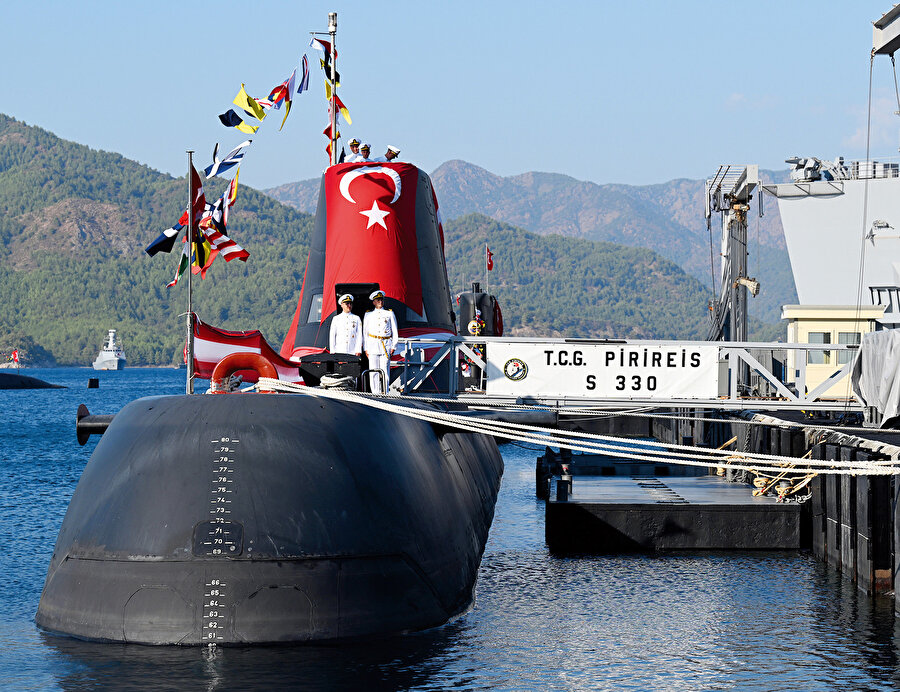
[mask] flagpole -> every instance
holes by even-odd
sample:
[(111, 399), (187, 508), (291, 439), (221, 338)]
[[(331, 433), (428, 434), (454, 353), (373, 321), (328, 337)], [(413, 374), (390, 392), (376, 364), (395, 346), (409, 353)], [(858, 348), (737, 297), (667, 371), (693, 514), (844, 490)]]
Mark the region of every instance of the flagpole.
[(336, 165), (338, 162), (338, 157), (336, 149), (337, 140), (336, 95), (337, 84), (336, 83), (336, 47), (337, 13), (331, 11), (328, 15), (329, 28), (329, 32), (331, 39), (331, 74), (330, 76), (332, 89), (331, 108), (331, 165)]
[(488, 246), (485, 242), (485, 251), (484, 255), (485, 263), (485, 277), (486, 293), (490, 296), (489, 287), (489, 279), (488, 256)]
[(192, 294), (193, 242), (194, 218), (192, 180), (192, 173), (193, 169), (192, 160), (193, 150), (187, 150), (189, 167), (187, 175), (188, 189), (188, 231), (187, 235), (188, 245), (187, 290), (187, 314), (186, 357), (187, 363), (186, 378), (186, 394), (190, 395), (194, 393), (193, 384), (194, 369), (193, 364), (193, 323)]

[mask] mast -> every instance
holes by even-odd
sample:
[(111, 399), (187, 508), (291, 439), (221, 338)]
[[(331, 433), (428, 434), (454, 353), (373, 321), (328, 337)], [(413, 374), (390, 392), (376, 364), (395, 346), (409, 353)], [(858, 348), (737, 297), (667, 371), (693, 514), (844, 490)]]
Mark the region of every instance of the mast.
[(486, 293), (489, 294), (489, 278), (488, 255), (488, 245), (486, 241), (485, 246), (484, 260), (485, 262), (485, 275)]
[(189, 167), (187, 175), (188, 187), (188, 230), (187, 234), (189, 263), (187, 270), (187, 314), (186, 327), (187, 331), (186, 338), (186, 394), (193, 394), (193, 377), (194, 373), (193, 362), (193, 321), (192, 298), (192, 276), (194, 243), (193, 228), (194, 224), (192, 178), (193, 167), (192, 162), (193, 150), (187, 150)]
[[(747, 236), (749, 203), (753, 192), (759, 183), (758, 165), (737, 166), (721, 165), (714, 178), (706, 181), (705, 217), (709, 228), (713, 212), (722, 212), (722, 248), (721, 285), (719, 299), (710, 305), (711, 314), (707, 340), (745, 342), (748, 338), (748, 307), (747, 292), (757, 295), (759, 291), (759, 282), (754, 278), (749, 277), (748, 268)], [(739, 389), (749, 384), (749, 366), (742, 362), (736, 371), (737, 385)]]
[(337, 73), (336, 66), (337, 53), (336, 48), (337, 12), (330, 12), (328, 15), (328, 29), (331, 41), (331, 73), (330, 77), (332, 89), (331, 108), (330, 107), (331, 117), (331, 165), (336, 165), (338, 162), (338, 155), (336, 149), (337, 142), (336, 91), (337, 87), (336, 78)]

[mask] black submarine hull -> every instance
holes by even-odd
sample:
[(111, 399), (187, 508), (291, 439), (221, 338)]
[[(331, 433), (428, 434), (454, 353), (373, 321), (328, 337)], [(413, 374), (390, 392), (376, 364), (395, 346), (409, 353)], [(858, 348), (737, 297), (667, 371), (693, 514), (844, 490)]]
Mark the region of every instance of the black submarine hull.
[(226, 395), (157, 397), (136, 400), (118, 413), (99, 442), (77, 486), (59, 534), (35, 620), (42, 629), (87, 639), (147, 644), (228, 645), (348, 639), (424, 629), (442, 624), (469, 608), (503, 470), (502, 458), (491, 436), (451, 432), (414, 419), (356, 404), (301, 395), (230, 394)]
[(16, 373), (0, 372), (0, 389), (29, 389), (66, 388), (63, 386), (50, 383), (33, 377), (22, 375)]

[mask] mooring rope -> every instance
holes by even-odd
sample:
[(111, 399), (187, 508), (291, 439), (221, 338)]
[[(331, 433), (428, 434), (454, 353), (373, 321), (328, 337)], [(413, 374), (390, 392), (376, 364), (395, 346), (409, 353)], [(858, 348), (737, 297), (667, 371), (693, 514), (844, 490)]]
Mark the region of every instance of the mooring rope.
[(900, 467), (896, 460), (868, 461), (816, 460), (757, 453), (744, 453), (641, 440), (639, 448), (617, 437), (583, 432), (560, 430), (525, 424), (480, 419), (454, 413), (408, 406), (403, 403), (418, 400), (395, 397), (385, 399), (375, 395), (331, 389), (315, 388), (261, 377), (258, 385), (266, 389), (354, 403), (462, 431), (473, 432), (545, 446), (564, 448), (574, 451), (612, 455), (620, 458), (714, 468), (725, 466), (734, 469), (760, 473), (782, 473), (788, 465), (792, 474), (822, 473), (844, 475), (891, 475), (900, 473)]
[[(602, 406), (567, 405), (554, 407), (547, 405), (504, 403), (502, 408), (513, 410), (555, 411), (572, 419), (577, 416), (582, 416), (586, 419), (613, 417), (617, 416), (656, 419), (702, 421), (720, 421), (725, 419), (709, 416), (688, 415), (681, 412), (658, 412), (658, 406), (638, 406), (626, 408), (613, 408)], [(442, 403), (455, 402), (467, 404), (471, 408), (490, 410), (497, 410), (488, 405), (481, 399), (469, 397), (450, 398), (446, 396), (430, 396), (417, 394), (407, 398), (410, 400), (431, 403)], [(805, 430), (826, 430), (840, 432), (859, 432), (859, 426), (831, 425), (784, 420), (779, 422), (779, 427), (787, 427)], [(773, 423), (744, 419), (740, 423), (755, 426), (771, 426)]]

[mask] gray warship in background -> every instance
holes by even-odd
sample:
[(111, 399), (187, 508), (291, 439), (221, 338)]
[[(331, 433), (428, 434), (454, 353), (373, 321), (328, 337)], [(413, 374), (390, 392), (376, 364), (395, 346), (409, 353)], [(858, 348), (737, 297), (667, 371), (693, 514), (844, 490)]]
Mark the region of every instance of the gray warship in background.
[(107, 338), (97, 357), (92, 364), (93, 370), (123, 370), (126, 364), (126, 358), (124, 352), (116, 338), (117, 330), (111, 328), (108, 332)]
[[(347, 639), (418, 630), (439, 625), (469, 609), (504, 466), (493, 437), (454, 431), (359, 404), (299, 394), (236, 393), (153, 397), (133, 401), (112, 418), (80, 414), (79, 438), (105, 429), (73, 495), (53, 553), (35, 621), (42, 629), (87, 639), (148, 644), (225, 645)], [(340, 293), (350, 292), (360, 298), (376, 286), (386, 292), (403, 336), (455, 334), (437, 203), (428, 175), (409, 164), (334, 164), (324, 172), (310, 257), (294, 320), (281, 351), (278, 375), (296, 374), (327, 360), (327, 333)], [(203, 359), (225, 348), (224, 338), (198, 349), (197, 372), (209, 374)], [(337, 368), (361, 368), (345, 355)]]

